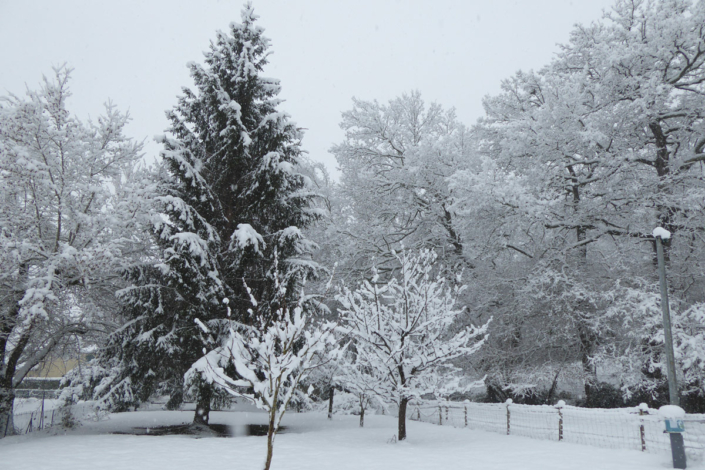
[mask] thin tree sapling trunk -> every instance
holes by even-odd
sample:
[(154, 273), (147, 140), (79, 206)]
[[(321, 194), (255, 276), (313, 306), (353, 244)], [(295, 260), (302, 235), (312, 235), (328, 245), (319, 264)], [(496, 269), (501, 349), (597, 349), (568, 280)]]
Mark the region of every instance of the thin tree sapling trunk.
[(328, 418), (330, 420), (332, 420), (333, 410), (334, 394), (334, 390), (335, 390), (333, 386), (331, 386), (329, 391), (329, 395)]
[(269, 417), (269, 422), (267, 438), (267, 454), (265, 463), (264, 470), (269, 470), (270, 468), (273, 456), (273, 443), (276, 432), (275, 425), (276, 427), (275, 418), (277, 411), (277, 407), (275, 406), (270, 410)]
[(408, 398), (402, 397), (400, 403), (399, 409), (398, 424), (398, 440), (401, 441), (406, 439), (406, 415), (408, 400)]

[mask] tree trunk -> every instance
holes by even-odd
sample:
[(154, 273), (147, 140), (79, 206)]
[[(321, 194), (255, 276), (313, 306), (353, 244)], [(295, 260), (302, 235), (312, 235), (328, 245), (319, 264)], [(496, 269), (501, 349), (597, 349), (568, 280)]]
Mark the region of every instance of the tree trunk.
[(406, 439), (406, 412), (407, 410), (408, 398), (403, 397), (400, 402), (398, 421), (398, 440), (401, 441)]
[(364, 419), (365, 409), (363, 405), (361, 403), (360, 412), (360, 420), (359, 425), (360, 427), (364, 427)]
[(445, 204), (443, 204), (442, 207), (444, 214), (441, 222), (444, 227), (448, 233), (448, 237), (457, 255), (462, 258), (463, 254), (463, 247), (461, 239), (459, 235), (456, 231), (453, 226), (453, 217), (451, 213), (447, 208)]
[(593, 386), (596, 381), (596, 377), (594, 368), (591, 362), (591, 356), (594, 343), (595, 342), (594, 335), (589, 332), (587, 327), (583, 326), (579, 328), (579, 333), (581, 356), (581, 361), (583, 369), (584, 377), (585, 404), (591, 403)]
[(486, 383), (486, 391), (487, 397), (489, 402), (494, 403), (504, 403), (508, 397), (507, 393), (503, 389), (502, 385), (493, 380), (487, 380)]
[(166, 404), (166, 409), (171, 410), (178, 410), (181, 406), (183, 402), (183, 383), (180, 383), (178, 387), (173, 389), (170, 395), (169, 399)]
[(197, 400), (197, 404), (193, 420), (193, 423), (199, 425), (209, 425), (209, 415), (211, 408), (212, 386), (208, 384), (203, 384), (199, 387), (199, 391)]
[(7, 381), (2, 381), (0, 384), (0, 438), (14, 434), (13, 408), (14, 394), (14, 390), (11, 384), (4, 383)]
[(559, 376), (561, 372), (560, 368), (559, 370), (556, 374), (552, 382), (552, 384), (549, 390), (547, 395), (545, 404), (550, 405), (557, 390), (557, 385)]
[[(12, 336), (20, 311), (19, 301), (24, 297), (24, 290), (18, 289), (13, 292), (14, 298), (8, 310), (0, 310), (0, 368), (3, 372), (0, 376), (0, 438), (14, 434), (13, 406), (15, 393), (13, 385), (13, 378), (16, 372), (16, 368), (22, 353), (29, 340), (29, 334), (21, 335), (19, 339), (15, 338), (11, 341)], [(19, 268), (20, 279), (26, 279), (28, 272), (28, 266), (23, 262)]]
[(331, 386), (329, 391), (329, 395), (328, 418), (330, 420), (332, 420), (333, 409), (334, 395), (334, 387)]
[[(658, 188), (659, 194), (671, 194), (672, 192), (668, 182), (668, 177), (670, 174), (670, 152), (668, 146), (668, 138), (667, 133), (664, 133), (661, 123), (657, 121), (649, 124), (649, 127), (655, 139), (655, 143), (657, 148), (656, 157), (654, 164), (659, 181)], [(659, 204), (657, 207), (660, 227), (661, 226), (673, 233), (677, 232), (677, 227), (673, 223), (673, 219), (676, 214), (677, 208)], [(653, 262), (654, 266), (658, 266), (656, 243), (653, 241)], [(670, 250), (664, 245), (664, 259), (667, 264), (670, 260)]]
[(275, 424), (276, 406), (270, 411), (269, 420), (269, 425), (267, 437), (267, 455), (265, 463), (264, 470), (269, 470), (271, 465), (273, 454), (273, 443), (276, 432), (275, 431)]

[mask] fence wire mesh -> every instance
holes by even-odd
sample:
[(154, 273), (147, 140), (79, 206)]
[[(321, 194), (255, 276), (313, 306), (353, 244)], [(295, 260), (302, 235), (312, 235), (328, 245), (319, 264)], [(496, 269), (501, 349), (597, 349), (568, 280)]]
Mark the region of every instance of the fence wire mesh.
[[(568, 406), (561, 406), (477, 403), (473, 402), (426, 402), (412, 404), (408, 409), (407, 418), (439, 425), (447, 425), (547, 440), (562, 441), (606, 448), (631, 449), (657, 453), (670, 452), (670, 440), (665, 431), (664, 420), (655, 409), (624, 408), (616, 409), (591, 409)], [(685, 426), (684, 440), (687, 454), (702, 457), (705, 452), (705, 414), (689, 414), (684, 418)]]
[(36, 410), (17, 413), (13, 413), (13, 421), (14, 429), (9, 429), (9, 421), (7, 429), (0, 429), (0, 435), (25, 434), (32, 432), (57, 426), (78, 425), (81, 421), (97, 419), (97, 412), (93, 402), (84, 402), (74, 405), (51, 409), (42, 406), (40, 401)]

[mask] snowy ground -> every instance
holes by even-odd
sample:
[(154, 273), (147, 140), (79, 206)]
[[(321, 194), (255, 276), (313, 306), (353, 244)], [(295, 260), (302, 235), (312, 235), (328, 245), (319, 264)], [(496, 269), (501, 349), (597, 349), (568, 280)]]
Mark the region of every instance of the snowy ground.
[[(277, 437), (272, 468), (289, 470), (370, 469), (400, 470), (469, 468), (487, 470), (594, 470), (643, 470), (672, 468), (669, 455), (644, 454), (638, 451), (602, 449), (574, 444), (545, 441), (466, 429), (459, 429), (412, 421), (408, 422), (409, 439), (401, 443), (387, 443), (396, 432), (396, 419), (388, 416), (367, 416), (365, 428), (360, 430), (356, 416), (335, 416), (331, 423), (322, 413), (292, 414), (285, 416), (286, 433)], [(132, 428), (185, 423), (191, 420), (193, 412), (141, 411), (111, 415), (107, 420), (86, 423), (77, 430), (66, 432), (55, 429), (0, 440), (0, 467), (15, 470), (92, 470), (99, 469), (174, 470), (213, 469), (261, 469), (265, 453), (266, 438), (247, 436), (228, 438), (173, 436), (159, 437), (109, 434), (118, 431), (126, 432)], [(236, 426), (264, 423), (266, 418), (261, 412), (213, 412), (211, 422)], [(703, 462), (690, 461), (688, 468), (705, 470)]]

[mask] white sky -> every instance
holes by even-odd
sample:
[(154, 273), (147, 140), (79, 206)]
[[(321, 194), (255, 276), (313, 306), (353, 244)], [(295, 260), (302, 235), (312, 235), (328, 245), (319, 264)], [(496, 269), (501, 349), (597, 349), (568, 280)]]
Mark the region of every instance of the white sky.
[[(500, 82), (518, 70), (538, 69), (547, 63), (558, 49), (556, 43), (566, 43), (574, 23), (588, 24), (600, 18), (603, 9), (609, 9), (613, 0), (344, 0), (254, 0), (255, 11), (274, 47), (266, 75), (281, 79), (283, 107), (301, 127), (308, 129), (303, 144), (313, 159), (323, 161), (334, 175), (336, 163), (327, 150), (344, 137), (338, 126), (341, 112), (351, 108), (351, 98), (385, 101), (417, 88), (427, 102), (435, 101), (446, 107), (456, 107), (460, 120), (469, 125), (483, 114), (481, 97), (499, 92)], [(231, 21), (239, 21), (243, 0), (151, 0), (0, 0), (0, 95), (24, 93), (25, 87), (37, 88), (43, 74), (50, 75), (52, 66), (67, 62), (73, 69), (71, 111), (82, 118), (99, 115), (108, 97), (123, 111), (129, 110), (133, 119), (128, 129), (129, 136), (147, 140), (146, 157), (154, 158), (160, 149), (151, 139), (168, 127), (164, 111), (174, 105), (182, 86), (192, 86), (185, 63), (200, 60), (217, 28), (225, 30)]]

